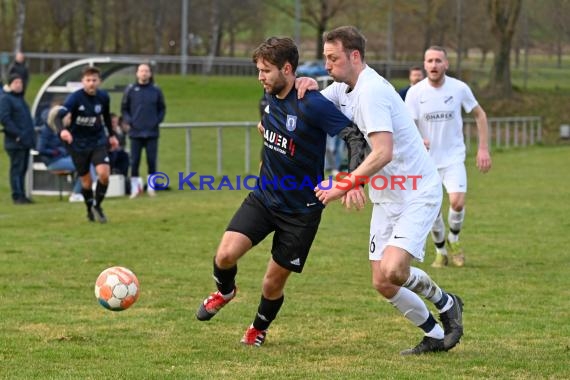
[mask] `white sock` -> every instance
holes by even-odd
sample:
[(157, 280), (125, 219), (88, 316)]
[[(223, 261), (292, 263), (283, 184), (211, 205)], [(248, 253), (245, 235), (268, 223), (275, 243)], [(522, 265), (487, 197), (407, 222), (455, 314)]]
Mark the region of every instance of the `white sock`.
[(439, 309), (438, 310), (439, 313), (441, 313), (445, 312), (451, 308), (454, 304), (453, 298), (452, 297), (448, 297), (448, 300), (446, 304), (443, 308)]
[[(437, 217), (432, 227), (431, 234), (434, 243), (441, 243), (445, 241), (445, 226), (441, 212), (440, 212)], [(436, 245), (436, 249), (438, 253), (448, 255), (444, 244), (443, 248), (438, 248)]]
[(442, 248), (438, 248), (436, 245), (435, 250), (436, 248), (436, 253), (441, 255), (446, 256), (448, 255), (448, 253), (444, 245)]
[(222, 296), (226, 301), (233, 298), (235, 295), (235, 288), (232, 292), (226, 295), (222, 294)]
[(458, 234), (461, 229), (464, 220), (465, 212), (465, 207), (460, 211), (454, 211), (450, 206), (448, 217), (448, 221), (450, 232), (448, 235), (448, 240), (451, 242), (456, 242), (458, 239), (458, 235), (450, 231), (457, 231)]
[(429, 312), (425, 304), (418, 295), (408, 289), (401, 287), (394, 297), (388, 300), (391, 304), (403, 314), (405, 318), (411, 321), (415, 326), (419, 326), (426, 322), (429, 316)]
[(435, 324), (434, 328), (429, 332), (425, 334), (426, 336), (431, 337), (437, 339), (443, 339), (444, 337), (444, 332), (442, 328), (439, 324)]
[(410, 267), (410, 275), (406, 282), (402, 286), (406, 288), (419, 295), (423, 296), (431, 302), (436, 303), (440, 301), (442, 297), (442, 292), (435, 282), (431, 279), (427, 273), (420, 269), (416, 267)]

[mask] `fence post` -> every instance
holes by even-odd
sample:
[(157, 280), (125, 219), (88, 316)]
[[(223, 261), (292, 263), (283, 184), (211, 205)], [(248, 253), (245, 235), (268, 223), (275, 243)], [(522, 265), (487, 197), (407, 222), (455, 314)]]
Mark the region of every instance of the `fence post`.
[(191, 128), (187, 127), (185, 130), (186, 144), (185, 155), (186, 153), (186, 174), (187, 176), (190, 172), (191, 168), (191, 146), (192, 142), (191, 135)]
[(246, 126), (245, 143), (245, 173), (249, 175), (250, 169), (250, 128)]
[(218, 127), (217, 130), (217, 174), (221, 176), (222, 170), (222, 151), (223, 147), (222, 134), (222, 127)]
[(497, 148), (499, 148), (501, 144), (501, 121), (499, 120), (497, 121), (496, 134), (496, 144)]

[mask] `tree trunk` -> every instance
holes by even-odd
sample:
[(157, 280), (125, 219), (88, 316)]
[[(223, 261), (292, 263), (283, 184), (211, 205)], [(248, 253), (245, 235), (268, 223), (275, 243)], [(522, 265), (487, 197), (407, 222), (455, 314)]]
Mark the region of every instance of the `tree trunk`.
[[(164, 9), (164, 3), (160, 0), (155, 0), (154, 7), (153, 29), (154, 33), (154, 47), (153, 52), (158, 55), (162, 54), (162, 36)], [(181, 46), (181, 50), (185, 47)]]
[(94, 0), (85, 0), (83, 12), (84, 14), (84, 31), (85, 51), (89, 53), (95, 53), (96, 51), (95, 37), (94, 18)]
[(15, 53), (22, 51), (22, 43), (24, 31), (25, 21), (26, 15), (25, 0), (18, 0), (17, 7), (17, 20), (14, 35), (14, 43), (13, 48)]
[(108, 0), (99, 0), (98, 4), (102, 10), (102, 14), (105, 15), (101, 20), (100, 34), (100, 38), (98, 50), (99, 53), (103, 53), (105, 51), (108, 33), (109, 24), (108, 19)]
[(491, 30), (496, 40), (494, 62), (489, 83), (488, 88), (494, 95), (502, 97), (512, 97), (512, 87), (510, 67), (510, 54), (512, 41), (518, 19), (520, 13), (522, 0), (489, 0), (489, 14), (491, 18)]
[(210, 37), (208, 59), (206, 65), (204, 65), (204, 74), (210, 74), (213, 62), (213, 60), (216, 55), (216, 51), (219, 47), (220, 26), (219, 7), (219, 0), (212, 0), (211, 5), (211, 14), (210, 23), (211, 33)]

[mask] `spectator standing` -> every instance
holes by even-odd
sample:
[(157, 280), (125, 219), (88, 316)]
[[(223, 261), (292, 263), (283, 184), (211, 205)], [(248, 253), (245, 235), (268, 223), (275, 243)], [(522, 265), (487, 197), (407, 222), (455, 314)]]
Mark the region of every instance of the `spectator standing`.
[(18, 75), (23, 81), (23, 89), (22, 94), (25, 94), (29, 80), (29, 72), (25, 60), (25, 55), (20, 51), (15, 54), (14, 60), (11, 64), (8, 70), (8, 76), (14, 75)]
[(23, 78), (16, 73), (12, 73), (9, 77), (7, 84), (3, 88), (4, 93), (0, 95), (0, 122), (4, 127), (5, 138), (4, 141), (4, 147), (10, 159), (10, 182), (12, 194), (12, 199), (15, 204), (28, 204), (33, 202), (26, 197), (25, 184), (25, 177), (29, 162), (30, 156), (30, 149), (35, 148), (35, 133), (34, 126), (29, 107), (25, 101), (23, 94), (24, 86)]
[(405, 100), (408, 91), (411, 87), (419, 82), (424, 79), (424, 74), (422, 68), (418, 66), (412, 66), (409, 70), (409, 80), (410, 84), (407, 86), (403, 88), (398, 92), (403, 100)]
[[(149, 176), (156, 172), (157, 168), (159, 129), (159, 124), (164, 120), (166, 109), (163, 93), (159, 87), (155, 85), (150, 64), (144, 63), (138, 66), (136, 74), (136, 82), (128, 86), (123, 96), (121, 110), (123, 121), (128, 126), (131, 145), (131, 200), (143, 193), (143, 183), (139, 173), (140, 160), (143, 148), (145, 149)], [(146, 192), (151, 196), (155, 195), (154, 189), (149, 185)]]

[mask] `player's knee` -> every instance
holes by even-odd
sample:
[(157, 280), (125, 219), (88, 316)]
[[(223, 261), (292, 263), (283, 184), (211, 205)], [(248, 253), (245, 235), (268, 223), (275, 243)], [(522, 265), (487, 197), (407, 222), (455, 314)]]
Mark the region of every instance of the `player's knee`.
[(271, 299), (275, 299), (279, 298), (283, 295), (284, 283), (281, 279), (265, 275), (262, 286), (262, 292), (265, 298)]
[(221, 246), (216, 254), (216, 263), (220, 268), (224, 268), (225, 269), (233, 267), (237, 262), (237, 258), (232, 254), (230, 250), (225, 249)]
[(409, 275), (397, 267), (386, 268), (383, 272), (383, 277), (387, 285), (392, 286), (397, 285), (395, 286), (400, 286), (405, 283)]

